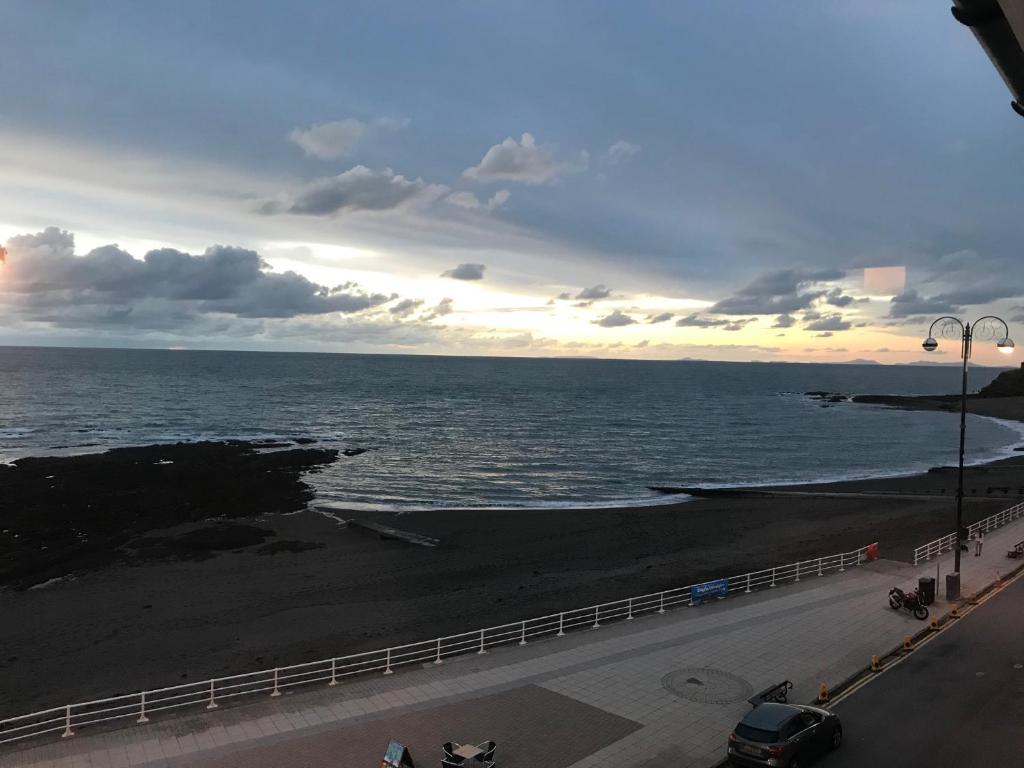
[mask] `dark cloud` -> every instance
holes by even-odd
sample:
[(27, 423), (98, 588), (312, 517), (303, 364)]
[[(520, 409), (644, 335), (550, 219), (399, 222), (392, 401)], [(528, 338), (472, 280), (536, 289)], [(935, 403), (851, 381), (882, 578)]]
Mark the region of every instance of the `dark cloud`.
[(422, 319), (427, 320), (431, 320), (450, 314), (454, 311), (454, 301), (450, 298), (443, 298), (437, 305), (429, 310)]
[(963, 307), (938, 296), (930, 298), (920, 296), (916, 290), (910, 289), (899, 295), (895, 296), (891, 299), (888, 317), (893, 318), (907, 318), (918, 315), (939, 314), (955, 314), (963, 311)]
[[(353, 282), (333, 287), (321, 286), (294, 272), (273, 273), (255, 251), (229, 246), (212, 246), (199, 256), (171, 249), (150, 250), (141, 261), (115, 245), (102, 246), (83, 256), (75, 256), (73, 234), (52, 227), (40, 233), (14, 237), (8, 242), (11, 253), (2, 288), (17, 297), (21, 310), (54, 323), (62, 317), (81, 324), (91, 319), (99, 324), (114, 322), (129, 324), (149, 315), (151, 324), (158, 323), (161, 312), (167, 323), (180, 323), (187, 316), (219, 313), (245, 318), (284, 318), (331, 313), (357, 313), (393, 299), (392, 295), (368, 294)], [(89, 306), (93, 309), (71, 313), (70, 306)]]
[(775, 323), (770, 327), (775, 328), (788, 328), (793, 326), (796, 322), (796, 318), (788, 314), (781, 314), (776, 317)]
[(828, 338), (828, 337), (832, 337), (834, 335), (832, 331), (826, 331), (816, 334), (817, 337)]
[(931, 269), (926, 283), (932, 287), (934, 300), (957, 306), (986, 304), (1003, 299), (1010, 299), (1024, 296), (1024, 279), (1016, 249), (1008, 256), (983, 253), (967, 248), (933, 257), (926, 267)]
[(571, 292), (561, 292), (556, 298), (559, 300), (569, 300), (573, 298)]
[(463, 263), (452, 269), (444, 271), (440, 276), (461, 280), (471, 281), (484, 279), (485, 264), (473, 263)]
[(834, 314), (823, 317), (804, 326), (805, 330), (814, 331), (844, 331), (849, 329), (853, 325), (848, 321), (843, 320), (842, 316), (838, 314)]
[(656, 315), (649, 315), (646, 319), (648, 323), (655, 324), (668, 321), (674, 317), (674, 313), (668, 312), (664, 312)]
[(610, 314), (593, 322), (599, 326), (607, 328), (627, 326), (638, 322), (634, 318), (621, 312), (617, 309)]
[(695, 327), (704, 328), (719, 327), (727, 331), (738, 331), (743, 329), (749, 322), (754, 322), (754, 318), (750, 318), (738, 320), (714, 319), (700, 316), (698, 313), (693, 313), (677, 320), (675, 325), (679, 327)]
[(846, 274), (839, 270), (828, 270), (812, 271), (787, 269), (762, 274), (734, 295), (720, 301), (711, 307), (708, 311), (717, 314), (738, 315), (787, 314), (810, 307), (814, 302), (827, 293), (823, 290), (804, 290), (811, 286), (842, 278)]
[(396, 317), (405, 317), (411, 314), (424, 304), (424, 301), (420, 299), (414, 299), (408, 298), (398, 302), (389, 308), (389, 312)]
[(389, 168), (373, 170), (360, 164), (336, 176), (317, 179), (306, 184), (293, 193), (287, 200), (270, 201), (262, 206), (261, 213), (272, 214), (284, 212), (320, 216), (349, 211), (386, 211), (418, 203), (430, 203), (448, 191), (443, 185), (428, 184), (421, 177), (413, 180), (396, 173)]
[(576, 299), (593, 301), (608, 298), (611, 294), (611, 290), (601, 283), (592, 287), (581, 290), (575, 297)]
[(841, 288), (836, 288), (826, 293), (825, 300), (829, 305), (842, 308), (847, 306), (854, 302), (855, 298), (849, 295), (843, 294)]

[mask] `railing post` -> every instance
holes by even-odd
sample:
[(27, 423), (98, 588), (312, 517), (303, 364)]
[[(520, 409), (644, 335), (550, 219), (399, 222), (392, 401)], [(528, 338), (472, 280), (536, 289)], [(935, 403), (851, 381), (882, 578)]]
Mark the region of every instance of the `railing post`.
[(747, 573), (745, 593), (749, 594), (752, 590), (751, 589), (751, 573)]
[(658, 613), (663, 615), (665, 612), (664, 601), (665, 595), (664, 590), (660, 595), (660, 605)]
[(628, 601), (628, 613), (626, 619), (630, 620), (634, 619), (632, 610), (633, 608), (633, 599), (631, 596)]
[(442, 664), (442, 641), (440, 637), (437, 640), (437, 644), (436, 657), (434, 663), (436, 665)]
[(564, 612), (559, 614), (559, 630), (556, 636), (561, 637), (565, 635), (564, 628)]
[(592, 629), (596, 629), (600, 627), (599, 620), (599, 614), (600, 606), (595, 606), (595, 620)]
[(206, 708), (209, 710), (215, 709), (219, 706), (215, 700), (215, 680), (211, 678), (210, 683), (210, 687), (208, 704)]
[(480, 632), (480, 643), (478, 652), (478, 655), (482, 655), (486, 653), (484, 646), (485, 640), (485, 630), (482, 629)]
[(822, 558), (818, 557), (818, 571), (817, 575), (820, 576), (818, 577), (823, 576), (822, 565)]
[(845, 572), (845, 553), (840, 553), (840, 563), (839, 572)]
[(331, 658), (331, 677), (328, 685), (333, 687), (337, 685), (336, 668), (336, 658)]
[(279, 673), (278, 668), (275, 667), (273, 677), (273, 689), (270, 695), (272, 697), (279, 697), (281, 694), (279, 688)]
[(524, 620), (521, 627), (521, 638), (519, 644), (521, 646), (527, 645), (526, 636), (526, 621)]
[(388, 648), (386, 652), (386, 665), (383, 674), (388, 675), (392, 674), (391, 663), (391, 648)]
[(74, 735), (71, 725), (71, 705), (67, 705), (65, 709), (65, 728), (62, 734), (62, 738), (70, 737)]
[(796, 561), (796, 569), (795, 582), (799, 582), (800, 580), (800, 561)]
[(149, 720), (146, 716), (145, 708), (146, 702), (146, 694), (144, 690), (140, 694), (140, 713), (137, 722), (141, 724), (149, 722)]
[(774, 566), (772, 569), (772, 576), (770, 585), (771, 589), (776, 587), (776, 569)]

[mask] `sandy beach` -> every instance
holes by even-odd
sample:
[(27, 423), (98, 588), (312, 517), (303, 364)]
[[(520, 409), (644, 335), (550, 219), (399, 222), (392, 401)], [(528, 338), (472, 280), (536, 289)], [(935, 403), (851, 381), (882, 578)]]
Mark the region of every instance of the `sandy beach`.
[[(439, 511), (336, 514), (416, 532), (440, 540), (435, 549), (384, 539), (313, 511), (261, 514), (245, 522), (270, 532), (268, 541), (288, 542), (283, 548), (240, 544), (203, 559), (164, 559), (118, 562), (34, 589), (0, 591), (3, 612), (0, 716), (79, 700), (355, 652), (449, 634), (855, 548), (879, 540), (883, 557), (907, 559), (913, 547), (953, 529), (955, 469), (948, 468), (910, 477), (759, 489), (659, 506), (577, 510)], [(973, 521), (1016, 503), (1024, 493), (1024, 454), (967, 471), (965, 517)], [(1001, 402), (1001, 417), (1024, 418), (1023, 397)], [(209, 524), (192, 520), (159, 532), (170, 539)]]

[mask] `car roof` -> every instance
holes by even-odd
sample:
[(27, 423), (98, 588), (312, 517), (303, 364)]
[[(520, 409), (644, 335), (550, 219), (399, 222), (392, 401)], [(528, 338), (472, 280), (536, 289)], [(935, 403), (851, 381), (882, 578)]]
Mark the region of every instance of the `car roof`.
[(760, 704), (745, 716), (741, 722), (745, 725), (764, 730), (775, 730), (794, 716), (801, 713), (801, 709), (793, 705), (769, 702)]

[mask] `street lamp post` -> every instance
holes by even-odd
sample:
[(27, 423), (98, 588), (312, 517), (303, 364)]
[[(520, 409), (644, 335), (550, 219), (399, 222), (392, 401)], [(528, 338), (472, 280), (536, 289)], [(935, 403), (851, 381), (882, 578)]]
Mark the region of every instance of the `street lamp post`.
[[(939, 336), (946, 338), (955, 338), (959, 334), (962, 344), (962, 380), (961, 407), (955, 541), (955, 560), (954, 571), (959, 575), (961, 562), (961, 547), (962, 513), (964, 489), (964, 464), (968, 383), (968, 364), (971, 354), (973, 340), (980, 326), (983, 334), (978, 338), (989, 339), (996, 339), (998, 349), (1005, 354), (1011, 354), (1014, 349), (1014, 343), (1009, 337), (1009, 330), (1005, 321), (995, 316), (986, 316), (979, 319), (972, 325), (950, 316), (944, 316), (935, 320), (930, 327), (927, 339), (923, 342), (922, 347), (929, 352), (935, 351), (938, 346), (935, 336), (936, 326), (939, 326)], [(1001, 324), (1002, 332), (997, 332)]]

